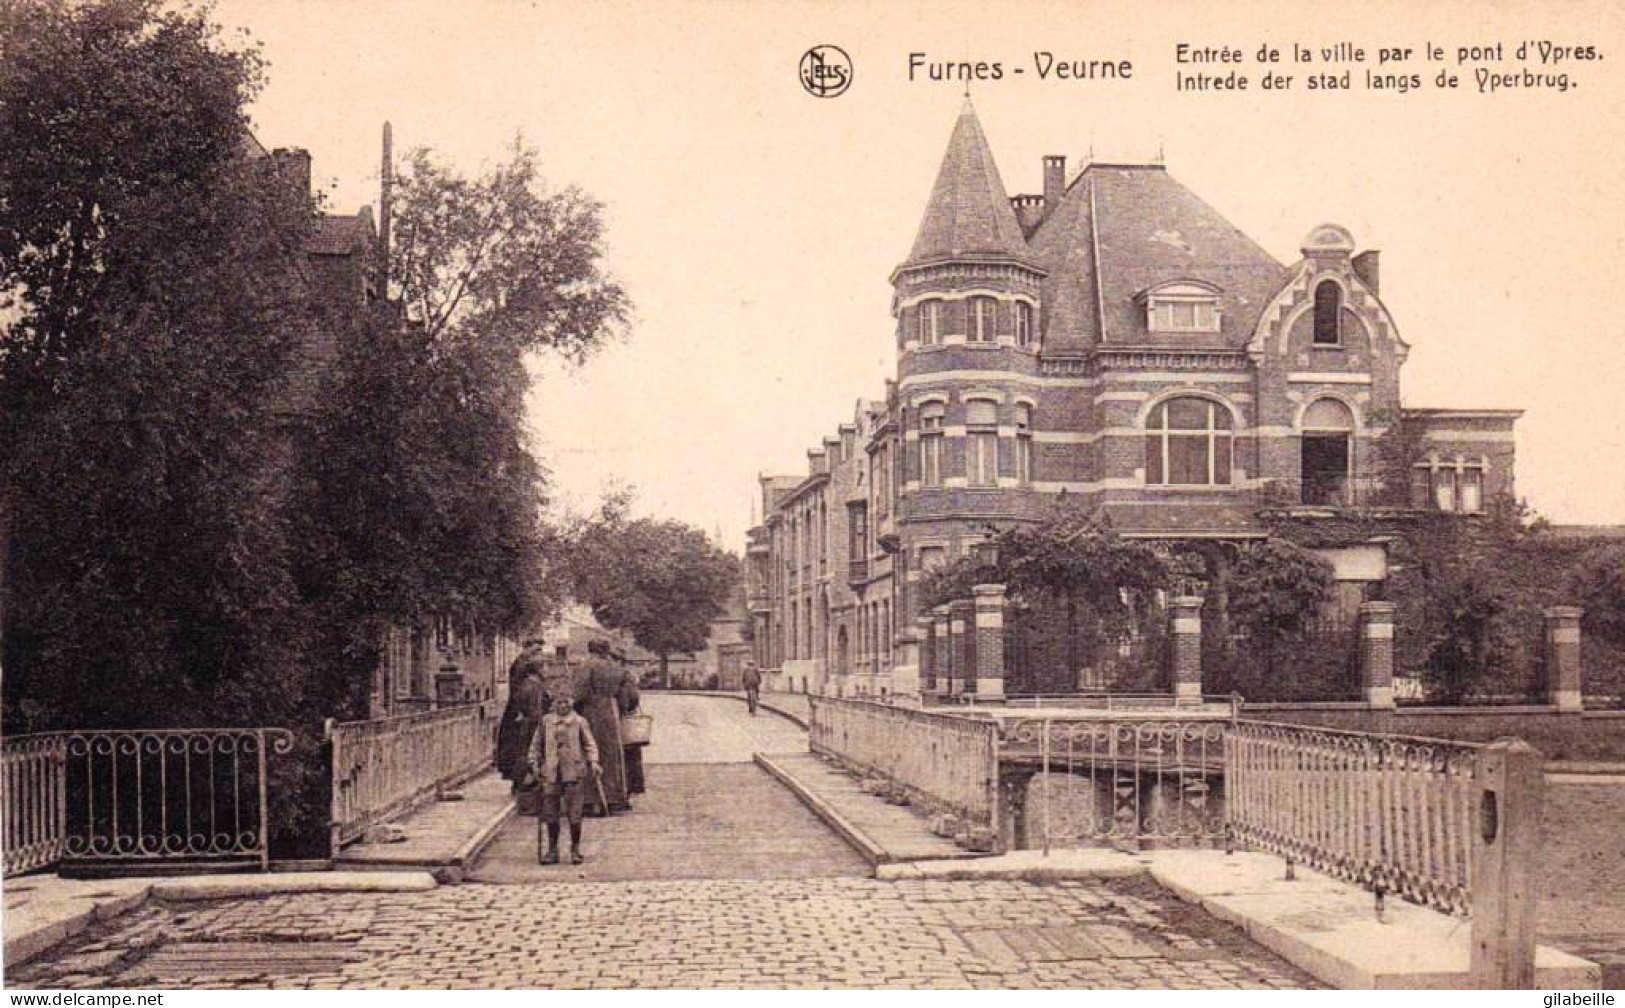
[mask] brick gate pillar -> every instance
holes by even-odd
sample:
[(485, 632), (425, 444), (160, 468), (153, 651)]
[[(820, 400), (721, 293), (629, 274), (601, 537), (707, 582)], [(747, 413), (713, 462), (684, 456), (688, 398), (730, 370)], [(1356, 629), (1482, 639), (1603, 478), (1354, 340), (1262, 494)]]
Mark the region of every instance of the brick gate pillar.
[(1556, 606), (1543, 609), (1545, 628), (1545, 682), (1547, 701), (1562, 711), (1583, 711), (1583, 672), (1581, 660), (1581, 634), (1580, 621), (1584, 611), (1580, 607)]
[(953, 679), (955, 675), (952, 659), (949, 612), (948, 607), (944, 605), (933, 609), (933, 634), (935, 661), (935, 670), (938, 692), (946, 696), (955, 692)]
[(1201, 646), (1202, 626), (1200, 611), (1203, 599), (1196, 596), (1178, 596), (1169, 600), (1171, 676), (1173, 698), (1176, 705), (1182, 702), (1200, 703), (1202, 690)]
[(949, 603), (949, 624), (951, 659), (952, 693), (975, 693), (976, 686), (974, 662), (974, 602), (966, 598)]
[(1395, 623), (1397, 606), (1392, 602), (1374, 601), (1362, 603), (1358, 609), (1359, 632), (1359, 662), (1362, 698), (1371, 709), (1390, 710), (1395, 708), (1393, 681), (1395, 650)]
[(916, 628), (904, 627), (897, 633), (897, 659), (892, 669), (892, 692), (897, 693), (918, 695), (923, 689), (921, 634)]
[(974, 642), (976, 693), (980, 697), (1002, 698), (1004, 694), (1005, 672), (1004, 611), (1006, 588), (999, 584), (986, 584), (974, 586)]
[(915, 618), (916, 631), (919, 641), (920, 671), (921, 683), (920, 688), (922, 695), (928, 692), (936, 692), (938, 688), (938, 667), (933, 630), (935, 621), (929, 614), (923, 614)]

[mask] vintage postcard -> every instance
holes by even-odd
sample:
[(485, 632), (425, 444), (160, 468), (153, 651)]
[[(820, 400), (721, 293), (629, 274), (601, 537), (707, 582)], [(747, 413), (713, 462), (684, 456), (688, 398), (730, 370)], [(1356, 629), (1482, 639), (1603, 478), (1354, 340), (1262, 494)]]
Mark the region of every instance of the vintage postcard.
[(1604, 1004), (1625, 979), (1625, 313), (1608, 302), (1625, 289), (1625, 8), (1610, 2), (1285, 2), (677, 0), (0, 0), (0, 660), (4, 666), (5, 984), (68, 998), (111, 990), (920, 989), (1545, 989), (1545, 1004)]

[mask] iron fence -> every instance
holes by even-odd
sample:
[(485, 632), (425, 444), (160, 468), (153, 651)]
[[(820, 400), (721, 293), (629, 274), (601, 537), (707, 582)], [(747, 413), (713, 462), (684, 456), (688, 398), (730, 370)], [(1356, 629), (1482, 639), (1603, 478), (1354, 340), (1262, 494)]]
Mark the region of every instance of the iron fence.
[(809, 695), (809, 739), (814, 752), (831, 754), (885, 776), (982, 825), (994, 826), (996, 813), (997, 767), (997, 726), (989, 720), (955, 716), (859, 700), (849, 700)]
[(65, 862), (168, 862), (257, 860), (262, 868), (269, 866), (268, 805), (268, 757), (292, 751), (292, 734), (282, 729), (248, 728), (53, 732), (7, 739), (4, 746), (5, 875)]
[(1473, 770), (1482, 746), (1444, 740), (1350, 732), (1239, 720), (1230, 729), (1226, 768), (1228, 821), (1237, 838), (1369, 889), (1390, 892), (1449, 913), (1467, 914), (1470, 904), (1474, 817)]
[(493, 762), (495, 719), (486, 706), (476, 704), (373, 720), (327, 724), (327, 733), (332, 749), (331, 845), (334, 852), (360, 837), (370, 826), (386, 822), (435, 797), (440, 791), (474, 775)]
[(1027, 837), (1036, 833), (1042, 849), (1070, 845), (1201, 845), (1224, 838), (1223, 794), (1224, 744), (1228, 720), (1224, 714), (1206, 718), (1190, 715), (1162, 718), (1088, 716), (1001, 720), (1000, 759), (1029, 765), (1036, 771), (1025, 795)]

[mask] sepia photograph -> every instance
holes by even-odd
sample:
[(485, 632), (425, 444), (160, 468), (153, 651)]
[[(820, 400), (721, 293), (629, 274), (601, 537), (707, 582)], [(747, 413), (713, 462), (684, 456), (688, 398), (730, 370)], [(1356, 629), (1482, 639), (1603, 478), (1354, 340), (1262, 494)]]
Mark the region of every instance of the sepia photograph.
[(1625, 8), (1605, 0), (1238, 0), (601, 0), (0, 0), (0, 979), (13, 1003), (159, 1005), (192, 991), (1093, 990), (1508, 990), (1504, 1004), (1606, 1005), (1625, 978), (1625, 315), (1606, 306), (1625, 286)]

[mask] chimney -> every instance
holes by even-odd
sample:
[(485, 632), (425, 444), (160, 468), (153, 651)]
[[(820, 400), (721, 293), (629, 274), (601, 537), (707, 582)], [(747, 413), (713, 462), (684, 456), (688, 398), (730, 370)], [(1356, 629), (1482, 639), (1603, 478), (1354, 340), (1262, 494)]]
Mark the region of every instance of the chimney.
[(1379, 262), (1380, 252), (1376, 250), (1368, 250), (1354, 257), (1351, 262), (1354, 272), (1372, 293), (1380, 296), (1380, 275)]
[(1049, 155), (1042, 158), (1044, 179), (1043, 184), (1044, 205), (1046, 214), (1053, 212), (1058, 205), (1065, 191), (1066, 159), (1065, 155)]
[(379, 271), (383, 296), (387, 297), (391, 243), (391, 221), (393, 178), (392, 153), (392, 126), (387, 120), (382, 129), (382, 152), (381, 159), (378, 244)]
[(279, 174), (292, 191), (308, 199), (311, 193), (311, 155), (303, 148), (276, 148), (271, 155)]

